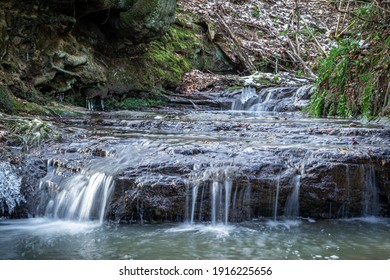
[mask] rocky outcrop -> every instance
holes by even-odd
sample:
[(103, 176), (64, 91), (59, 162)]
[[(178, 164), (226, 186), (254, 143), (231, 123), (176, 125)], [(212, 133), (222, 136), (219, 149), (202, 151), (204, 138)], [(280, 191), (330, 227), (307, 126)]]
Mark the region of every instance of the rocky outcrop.
[[(83, 176), (79, 186), (92, 186), (96, 174), (105, 174), (114, 180), (115, 184), (107, 211), (107, 219), (123, 222), (140, 223), (172, 221), (182, 221), (193, 216), (194, 221), (225, 220), (225, 204), (228, 203), (228, 221), (244, 221), (256, 218), (294, 218), (298, 216), (314, 218), (342, 218), (368, 216), (390, 216), (390, 152), (388, 148), (389, 126), (380, 124), (348, 123), (338, 120), (326, 120), (316, 123), (304, 118), (296, 118), (288, 112), (271, 115), (213, 112), (173, 112), (133, 113), (119, 117), (113, 114), (101, 115), (85, 119), (60, 119), (58, 125), (67, 129), (67, 138), (39, 152), (41, 158), (50, 163), (46, 167), (48, 175), (42, 179), (42, 187), (27, 199), (31, 215), (44, 215), (46, 208), (59, 192), (73, 186), (72, 179)], [(30, 167), (41, 168), (40, 161), (32, 158)], [(30, 176), (36, 178), (45, 173), (39, 170)]]
[(174, 22), (176, 6), (176, 0), (109, 0), (111, 1), (99, 0), (88, 1), (82, 0), (56, 0), (52, 1), (42, 1), (42, 6), (47, 8), (59, 14), (63, 17), (74, 17), (74, 20), (68, 19), (76, 23), (83, 19), (93, 22), (104, 33), (112, 38), (115, 36), (128, 39), (128, 43), (136, 44), (145, 43), (161, 38), (168, 30), (170, 25)]
[[(120, 96), (131, 92), (152, 91), (161, 86), (157, 67), (152, 65), (163, 64), (165, 68), (166, 62), (156, 61), (157, 57), (147, 54), (150, 42), (164, 36), (175, 19), (176, 0), (140, 1), (81, 1), (23, 1), (1, 1), (0, 6), (0, 81), (2, 86), (10, 89), (14, 95), (28, 102), (47, 105), (49, 100), (63, 101), (85, 107), (87, 99), (96, 97), (103, 98), (114, 95)], [(15, 111), (22, 110), (23, 106), (16, 106)], [(145, 71), (150, 73), (144, 77)]]

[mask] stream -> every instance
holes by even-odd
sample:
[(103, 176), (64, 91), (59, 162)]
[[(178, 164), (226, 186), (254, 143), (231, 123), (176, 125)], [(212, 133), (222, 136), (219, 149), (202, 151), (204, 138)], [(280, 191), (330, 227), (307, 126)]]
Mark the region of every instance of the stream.
[[(180, 106), (142, 112), (93, 112), (81, 117), (46, 119), (65, 135), (61, 142), (45, 146), (32, 151), (27, 170), (41, 170), (23, 180), (12, 165), (0, 161), (0, 175), (9, 194), (2, 194), (5, 203), (10, 207), (25, 201), (29, 219), (10, 220), (0, 218), (0, 259), (390, 259), (390, 209), (389, 205), (390, 181), (390, 127), (387, 123), (337, 119), (310, 119), (298, 110), (307, 105), (311, 86), (293, 88), (271, 88), (258, 91), (248, 88), (234, 92), (215, 93), (187, 104), (197, 106), (196, 110)], [(18, 191), (17, 185), (32, 190), (24, 198)]]
[(101, 226), (91, 223), (80, 223), (65, 221), (39, 219), (6, 221), (0, 224), (1, 259), (139, 259), (143, 260), (164, 259), (266, 259), (273, 260), (294, 259), (299, 260), (320, 259), (390, 259), (390, 224), (388, 219), (357, 219), (322, 221), (287, 221), (283, 222), (265, 221), (253, 221), (249, 223), (222, 225), (201, 224), (192, 226), (187, 224), (131, 225), (105, 224)]

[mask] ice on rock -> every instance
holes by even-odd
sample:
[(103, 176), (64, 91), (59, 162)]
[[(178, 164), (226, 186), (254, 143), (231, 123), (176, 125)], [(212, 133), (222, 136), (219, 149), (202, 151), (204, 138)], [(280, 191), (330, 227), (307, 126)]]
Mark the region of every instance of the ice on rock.
[(25, 201), (24, 197), (20, 192), (21, 178), (17, 175), (13, 166), (8, 163), (4, 162), (0, 162), (0, 214), (5, 212), (12, 213), (17, 205)]

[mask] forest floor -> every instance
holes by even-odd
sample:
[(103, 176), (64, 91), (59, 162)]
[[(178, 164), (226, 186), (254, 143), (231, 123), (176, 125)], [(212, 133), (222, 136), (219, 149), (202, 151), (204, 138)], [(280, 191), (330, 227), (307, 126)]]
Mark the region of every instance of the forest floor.
[[(202, 0), (189, 0), (187, 1), (179, 1), (180, 8), (209, 22), (209, 29), (210, 37), (221, 35), (230, 38), (233, 45), (239, 45), (239, 52), (248, 59), (244, 62), (249, 71), (258, 70), (263, 65), (268, 65), (277, 70), (290, 70), (289, 68), (300, 69), (310, 75), (314, 74), (312, 70), (316, 67), (318, 58), (325, 57), (329, 51), (335, 44), (334, 35), (337, 31), (345, 28), (348, 23), (348, 17), (343, 15), (339, 19), (339, 14), (328, 1), (287, 0), (267, 1), (246, 0), (226, 1)], [(224, 48), (225, 53), (230, 53)]]

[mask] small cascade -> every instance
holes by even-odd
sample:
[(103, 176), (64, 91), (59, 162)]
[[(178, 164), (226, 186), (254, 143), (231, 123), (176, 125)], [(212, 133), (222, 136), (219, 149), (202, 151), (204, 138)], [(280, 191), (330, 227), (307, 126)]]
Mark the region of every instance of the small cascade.
[(212, 182), (211, 193), (211, 221), (212, 225), (214, 225), (216, 224), (217, 216), (217, 208), (219, 211), (219, 208), (217, 204), (218, 202), (217, 198), (220, 190), (219, 185), (220, 184), (216, 181), (214, 181)]
[(248, 105), (253, 104), (254, 101), (257, 100), (258, 96), (257, 97), (256, 89), (252, 87), (244, 87), (241, 93), (240, 98), (232, 103), (232, 110), (246, 110), (244, 109), (248, 107)]
[(95, 106), (96, 108), (95, 104), (95, 101), (92, 99), (86, 99), (86, 108), (90, 111), (95, 111)]
[(299, 87), (297, 91), (295, 92), (294, 97), (294, 101), (293, 103), (295, 107), (302, 108), (308, 106), (310, 102), (310, 98), (314, 90), (314, 89), (313, 85), (305, 85), (300, 87)]
[(380, 208), (379, 205), (379, 196), (376, 178), (374, 167), (371, 165), (361, 165), (361, 170), (362, 178), (364, 182), (363, 199), (362, 203), (363, 205), (363, 214), (362, 212), (363, 217), (374, 216), (378, 216)]
[(224, 182), (225, 198), (225, 216), (224, 223), (227, 224), (229, 220), (229, 214), (230, 204), (231, 196), (232, 186), (232, 182), (231, 180), (227, 180)]
[(231, 199), (232, 188), (233, 184), (231, 180), (227, 179), (222, 182), (214, 181), (211, 184), (211, 224), (216, 225), (217, 223), (221, 223), (228, 224), (229, 220), (229, 214), (231, 207), (230, 203)]
[(281, 92), (282, 88), (268, 88), (260, 91), (259, 97), (256, 104), (253, 105), (247, 110), (252, 111), (274, 111), (275, 104), (278, 100), (278, 96), (277, 95)]
[(214, 225), (221, 222), (228, 225), (229, 217), (229, 213), (231, 206), (230, 206), (232, 186), (232, 180), (226, 180), (223, 182), (213, 181), (211, 184), (211, 224)]
[(205, 181), (198, 182), (188, 189), (189, 201), (187, 204), (188, 209), (185, 211), (189, 216), (186, 220), (192, 224), (199, 222), (210, 222), (213, 226), (221, 223), (228, 224), (230, 220), (232, 220), (235, 214), (236, 207), (241, 207), (246, 204), (242, 202), (237, 202), (237, 200), (242, 200), (249, 199), (247, 195), (247, 189), (240, 191), (234, 186), (233, 181), (230, 177), (228, 171), (222, 172), (217, 171), (212, 173), (206, 172), (203, 175)]
[(293, 189), (286, 202), (284, 214), (285, 218), (289, 220), (294, 220), (298, 218), (299, 214), (299, 196), (300, 186), (301, 174), (297, 175), (293, 178)]
[(104, 104), (104, 100), (102, 98), (98, 97), (93, 97), (95, 98), (86, 99), (86, 108), (90, 111), (104, 111), (105, 107)]
[(273, 87), (261, 89), (257, 96), (255, 88), (245, 87), (242, 92), (238, 100), (234, 101), (232, 104), (232, 110), (236, 110), (255, 111), (259, 112), (266, 111), (282, 112), (286, 111), (290, 112), (299, 110), (308, 105), (310, 96), (313, 90), (312, 84), (299, 87)]
[(345, 175), (346, 173), (345, 180), (345, 191), (346, 189), (345, 201), (340, 207), (337, 212), (336, 218), (337, 217), (338, 218), (347, 219), (349, 216), (349, 212), (351, 201), (351, 176), (353, 176), (353, 174), (351, 171), (350, 165), (349, 164), (345, 164)]
[(62, 92), (58, 94), (58, 99), (61, 101), (59, 102), (63, 102), (65, 98), (65, 94), (66, 93)]
[(106, 208), (106, 205), (111, 193), (114, 184), (113, 177), (102, 173), (98, 172), (91, 175), (84, 174), (80, 174), (70, 179), (65, 186), (54, 198), (50, 200), (46, 208), (46, 215), (55, 218), (71, 220), (76, 220), (81, 222), (86, 221), (97, 221), (101, 224), (103, 222)]

